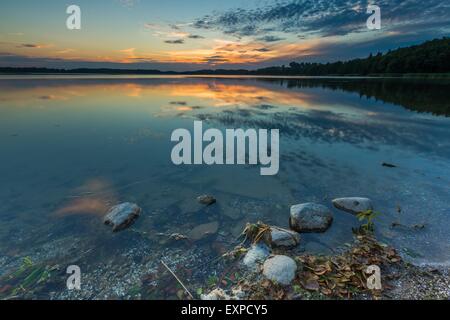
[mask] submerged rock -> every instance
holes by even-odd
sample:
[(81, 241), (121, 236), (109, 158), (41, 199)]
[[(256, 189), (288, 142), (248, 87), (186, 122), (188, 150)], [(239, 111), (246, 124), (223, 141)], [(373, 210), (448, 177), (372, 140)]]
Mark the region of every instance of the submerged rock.
[(176, 233), (172, 233), (174, 234), (169, 235), (169, 239), (171, 240), (178, 241), (183, 240), (187, 240), (188, 238), (188, 237), (182, 234)]
[(333, 218), (331, 211), (325, 206), (320, 204), (312, 203), (305, 203), (292, 206), (290, 212), (290, 228), (298, 232), (323, 232), (327, 230), (330, 226), (332, 224)]
[(198, 197), (197, 196), (197, 201), (201, 204), (206, 205), (208, 206), (213, 204), (216, 203), (216, 199), (213, 196), (209, 195), (203, 195)]
[(217, 222), (213, 222), (200, 225), (196, 227), (189, 232), (188, 237), (193, 240), (200, 240), (206, 237), (217, 233), (219, 225), (220, 224), (216, 221)]
[(220, 288), (216, 288), (209, 293), (207, 294), (202, 294), (200, 298), (202, 299), (200, 300), (230, 300), (231, 298), (224, 290)]
[(294, 247), (300, 244), (300, 235), (296, 232), (278, 227), (272, 226), (270, 227), (271, 237), (271, 243), (273, 247)]
[(263, 263), (270, 254), (270, 250), (265, 244), (259, 243), (257, 244), (252, 246), (252, 247), (246, 254), (243, 260), (243, 264), (249, 269), (253, 271), (257, 271), (259, 265)]
[(124, 229), (131, 225), (139, 216), (142, 210), (139, 206), (133, 203), (124, 203), (111, 207), (104, 218), (104, 224), (112, 226), (112, 231), (116, 232)]
[(369, 210), (373, 210), (373, 206), (371, 200), (367, 198), (355, 197), (350, 197), (346, 198), (342, 198), (334, 199), (332, 202), (334, 206), (338, 209), (354, 214), (358, 214)]
[(295, 277), (296, 272), (297, 268), (296, 262), (291, 258), (286, 256), (280, 255), (276, 255), (268, 258), (265, 262), (263, 268), (263, 275), (268, 279), (278, 284), (285, 285), (289, 285)]

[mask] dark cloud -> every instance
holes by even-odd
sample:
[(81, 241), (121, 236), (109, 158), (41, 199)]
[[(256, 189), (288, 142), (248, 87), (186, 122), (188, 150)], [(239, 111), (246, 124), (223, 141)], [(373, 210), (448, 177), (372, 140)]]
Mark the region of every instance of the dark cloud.
[(187, 37), (190, 39), (204, 39), (204, 37), (200, 35), (198, 35), (192, 34)]
[(163, 71), (191, 71), (201, 69), (205, 69), (209, 67), (207, 63), (201, 64), (171, 63), (165, 63), (153, 61), (151, 59), (139, 58), (131, 59), (137, 62), (130, 63), (108, 62), (81, 60), (67, 59), (47, 57), (33, 57), (6, 52), (0, 52), (0, 67), (36, 67), (59, 68), (65, 69), (82, 68), (106, 68), (129, 69), (157, 69)]
[[(316, 1), (302, 0), (286, 0), (282, 1), (274, 1), (272, 4), (254, 9), (235, 9), (203, 17), (194, 22), (195, 27), (203, 29), (216, 29), (221, 30), (225, 33), (237, 36), (264, 36), (268, 30), (289, 33), (327, 36), (344, 35), (356, 32), (366, 31), (366, 21), (369, 16), (366, 11), (369, 1), (353, 0), (320, 0)], [(406, 27), (410, 30), (420, 26), (432, 24), (435, 29), (448, 29), (448, 17), (450, 13), (450, 3), (445, 1), (437, 0), (424, 1), (420, 0), (380, 0), (375, 3), (381, 8), (382, 20), (382, 26), (386, 29), (393, 30)]]
[(181, 29), (178, 25), (174, 24), (172, 24), (168, 25), (174, 30), (180, 30)]
[(174, 40), (166, 40), (165, 43), (170, 44), (184, 44), (184, 39), (178, 39)]
[(279, 37), (271, 35), (268, 35), (261, 37), (256, 40), (267, 42), (275, 42), (285, 40), (284, 38)]
[(204, 59), (204, 62), (210, 64), (214, 64), (227, 62), (228, 60), (227, 58), (221, 55), (211, 55), (213, 56), (209, 56)]
[(262, 52), (268, 52), (273, 51), (271, 49), (267, 48), (258, 48), (260, 49), (255, 49), (255, 51)]
[(171, 101), (170, 104), (173, 105), (182, 106), (186, 106), (187, 104), (187, 102), (185, 101)]
[(16, 47), (20, 48), (38, 48), (41, 46), (37, 44), (23, 43), (25, 44), (21, 44)]
[(45, 65), (49, 63), (61, 63), (67, 60), (56, 58), (44, 57), (40, 58), (36, 57), (37, 58), (21, 55), (17, 55), (13, 53), (4, 52), (0, 52), (0, 66), (32, 66), (36, 65), (40, 66)]
[(434, 127), (424, 125), (424, 121), (419, 118), (410, 118), (403, 122), (401, 116), (381, 114), (373, 117), (372, 121), (349, 117), (344, 114), (324, 110), (290, 111), (283, 111), (267, 112), (267, 110), (243, 109), (234, 109), (213, 113), (203, 113), (195, 115), (198, 119), (215, 125), (219, 124), (225, 127), (246, 128), (277, 128), (284, 138), (303, 139), (307, 138), (319, 143), (346, 143), (362, 148), (371, 148), (382, 145), (399, 146), (418, 152), (428, 152), (437, 155), (447, 154), (447, 150), (437, 150), (431, 147), (436, 136), (445, 128), (445, 124), (438, 124)]

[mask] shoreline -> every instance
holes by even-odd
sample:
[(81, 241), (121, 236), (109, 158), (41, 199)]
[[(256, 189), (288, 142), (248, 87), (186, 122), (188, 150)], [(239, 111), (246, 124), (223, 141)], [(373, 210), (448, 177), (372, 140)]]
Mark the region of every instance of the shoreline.
[[(160, 261), (165, 261), (194, 295), (194, 299), (200, 299), (202, 295), (207, 295), (218, 289), (220, 294), (214, 299), (228, 299), (251, 300), (255, 299), (276, 300), (311, 300), (334, 299), (367, 300), (377, 299), (392, 300), (412, 300), (433, 299), (446, 300), (450, 298), (450, 268), (445, 266), (416, 265), (401, 259), (382, 266), (382, 279), (383, 291), (375, 294), (363, 288), (357, 290), (350, 296), (339, 296), (318, 292), (317, 287), (313, 287), (308, 290), (302, 286), (300, 272), (293, 284), (281, 287), (268, 281), (262, 275), (261, 271), (255, 272), (248, 271), (241, 262), (248, 251), (242, 247), (233, 253), (227, 252), (200, 265), (197, 264), (206, 258), (204, 250), (190, 248), (187, 242), (182, 239), (176, 241), (181, 247), (166, 250), (162, 255), (152, 252), (143, 242), (137, 245), (142, 249), (129, 248), (131, 260), (136, 256), (146, 256), (145, 260), (128, 266), (121, 266), (111, 261), (99, 268), (94, 266), (92, 270), (83, 275), (84, 290), (80, 291), (69, 291), (59, 285), (60, 289), (49, 291), (45, 287), (46, 283), (53, 287), (58, 283), (64, 283), (66, 277), (63, 260), (54, 258), (50, 260), (36, 261), (22, 276), (17, 273), (21, 265), (1, 277), (3, 281), (16, 273), (19, 283), (23, 284), (38, 270), (48, 270), (52, 275), (41, 283), (32, 284), (22, 293), (12, 294), (17, 286), (3, 283), (0, 287), (0, 300), (20, 299), (37, 299), (66, 300), (92, 299), (99, 300), (119, 299), (132, 300), (153, 300), (152, 295), (163, 289), (163, 286), (178, 288), (175, 297), (182, 300), (191, 299), (180, 287), (175, 279), (169, 272), (161, 270)], [(280, 248), (273, 250), (272, 254), (280, 254), (293, 257), (300, 265), (298, 258), (314, 257), (327, 260), (344, 255), (357, 247), (357, 238), (353, 246), (334, 254), (313, 254), (309, 252), (295, 253), (288, 249)], [(184, 267), (195, 270), (204, 276), (200, 276), (185, 271)], [(87, 258), (96, 252), (86, 252)], [(261, 288), (266, 291), (261, 297)], [(108, 279), (118, 283), (108, 283)], [(142, 237), (136, 234), (137, 238)], [(181, 270), (180, 265), (184, 266)]]
[[(202, 300), (343, 300), (450, 300), (450, 266), (433, 267), (424, 265), (416, 265), (405, 261), (397, 255), (396, 250), (391, 247), (385, 247), (388, 251), (395, 250), (392, 261), (382, 264), (382, 290), (371, 290), (364, 286), (350, 288), (344, 294), (332, 292), (326, 286), (305, 284), (303, 280), (305, 276), (305, 270), (314, 270), (309, 266), (303, 265), (302, 270), (296, 276), (292, 283), (288, 285), (280, 285), (267, 279), (261, 274), (262, 270), (255, 272), (248, 271), (243, 280), (230, 288), (226, 289), (219, 287), (213, 288), (206, 294), (202, 295)], [(356, 236), (354, 245), (345, 252), (338, 255), (309, 255), (291, 256), (298, 264), (307, 260), (331, 261), (355, 250), (360, 250), (357, 240), (360, 236)], [(291, 257), (289, 250), (275, 250), (274, 255), (282, 254)], [(319, 265), (318, 274), (327, 273), (322, 269), (323, 265)], [(369, 237), (370, 242), (374, 241), (375, 246), (381, 245), (373, 238)], [(375, 256), (370, 256), (370, 259), (379, 259)], [(320, 282), (320, 278), (312, 278)], [(367, 245), (363, 241), (363, 246)]]

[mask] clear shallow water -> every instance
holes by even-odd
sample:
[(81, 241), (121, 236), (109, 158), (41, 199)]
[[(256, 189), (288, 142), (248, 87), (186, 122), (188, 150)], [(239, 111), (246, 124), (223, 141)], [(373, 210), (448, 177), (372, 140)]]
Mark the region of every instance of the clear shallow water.
[[(448, 263), (450, 259), (450, 120), (450, 83), (442, 81), (379, 79), (314, 79), (188, 78), (178, 77), (156, 78), (90, 77), (29, 79), (16, 77), (0, 80), (0, 258), (0, 276), (18, 267), (23, 257), (30, 256), (36, 261), (50, 261), (64, 265), (74, 261), (94, 276), (95, 270), (110, 271), (114, 279), (138, 282), (156, 266), (148, 260), (164, 258), (190, 269), (232, 247), (244, 224), (260, 220), (283, 227), (288, 225), (289, 207), (296, 203), (315, 201), (331, 206), (332, 198), (346, 196), (370, 196), (381, 215), (376, 220), (377, 233), (380, 239), (397, 247), (406, 258), (421, 263)], [(280, 173), (272, 177), (261, 177), (257, 166), (174, 166), (170, 159), (172, 131), (177, 128), (192, 129), (194, 120), (203, 120), (206, 128), (280, 128)], [(351, 228), (359, 224), (353, 216), (333, 209), (335, 219), (332, 228), (325, 233), (304, 235), (300, 250), (329, 253), (351, 241)], [(114, 235), (102, 222), (102, 216), (111, 205), (126, 201), (137, 202), (145, 211), (131, 229)], [(194, 227), (209, 222), (219, 222), (219, 232), (199, 242), (167, 243), (159, 233), (189, 233)], [(205, 209), (196, 204), (195, 197), (205, 193), (216, 195), (219, 204)], [(141, 270), (134, 278), (119, 271), (137, 269)], [(396, 164), (397, 168), (381, 167), (383, 162)], [(114, 289), (117, 297), (123, 296), (123, 289)], [(425, 229), (415, 229), (411, 226), (424, 224)], [(403, 226), (392, 227), (394, 221)], [(103, 284), (106, 297), (108, 285)]]

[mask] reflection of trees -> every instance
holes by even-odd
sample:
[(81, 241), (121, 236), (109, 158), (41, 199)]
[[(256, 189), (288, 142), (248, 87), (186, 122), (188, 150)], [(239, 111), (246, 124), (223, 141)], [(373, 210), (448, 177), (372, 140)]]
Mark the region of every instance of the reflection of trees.
[(268, 80), (264, 81), (273, 81), (286, 83), (287, 88), (310, 88), (319, 87), (334, 90), (340, 90), (357, 93), (361, 96), (363, 96), (402, 106), (408, 109), (420, 112), (429, 112), (438, 115), (450, 116), (450, 80), (399, 79), (353, 79), (347, 78), (343, 79), (329, 78), (309, 78), (308, 79)]

